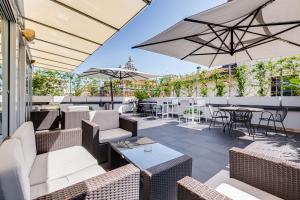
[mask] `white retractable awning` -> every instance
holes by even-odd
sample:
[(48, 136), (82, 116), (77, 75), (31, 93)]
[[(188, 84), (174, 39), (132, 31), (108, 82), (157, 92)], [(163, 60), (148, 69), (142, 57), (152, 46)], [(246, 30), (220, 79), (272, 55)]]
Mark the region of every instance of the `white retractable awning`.
[(300, 0), (233, 0), (229, 2), (184, 19), (165, 31), (135, 47), (159, 53), (200, 64), (207, 66), (217, 66), (225, 64), (238, 63), (250, 60), (254, 60), (294, 55), (300, 53)]
[(32, 59), (36, 61), (34, 66), (63, 71), (72, 71), (88, 58), (98, 48), (102, 45), (125, 25), (151, 2), (151, 0), (24, 0), (24, 13), (22, 13), (26, 28), (34, 29), (36, 36), (35, 40), (29, 44), (31, 51)]

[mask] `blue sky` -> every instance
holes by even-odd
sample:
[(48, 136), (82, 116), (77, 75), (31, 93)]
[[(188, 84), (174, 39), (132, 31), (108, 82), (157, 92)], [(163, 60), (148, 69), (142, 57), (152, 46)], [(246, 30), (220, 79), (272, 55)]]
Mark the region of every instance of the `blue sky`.
[(120, 32), (116, 34), (91, 56), (74, 72), (80, 73), (91, 67), (117, 67), (127, 61), (129, 56), (132, 56), (137, 68), (141, 71), (160, 75), (171, 74), (187, 74), (195, 71), (197, 66), (196, 64), (191, 63), (167, 56), (154, 53), (139, 49), (130, 48), (154, 36), (168, 28), (184, 18), (210, 8), (216, 6), (225, 2), (227, 0), (153, 0), (153, 2), (141, 13), (124, 27)]

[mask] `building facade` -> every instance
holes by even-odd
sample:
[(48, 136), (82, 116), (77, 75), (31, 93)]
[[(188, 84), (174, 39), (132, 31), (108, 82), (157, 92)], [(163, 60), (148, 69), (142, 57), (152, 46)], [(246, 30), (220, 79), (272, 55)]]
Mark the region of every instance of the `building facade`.
[(29, 50), (27, 46), (27, 42), (22, 35), (23, 27), (23, 22), (19, 10), (18, 3), (10, 0), (0, 0), (0, 42), (1, 46), (0, 59), (0, 93), (1, 91), (0, 99), (1, 105), (0, 103), (1, 114), (0, 123), (1, 125), (0, 142), (6, 137), (13, 133), (16, 128), (27, 119), (29, 118), (31, 103), (31, 75), (32, 70)]

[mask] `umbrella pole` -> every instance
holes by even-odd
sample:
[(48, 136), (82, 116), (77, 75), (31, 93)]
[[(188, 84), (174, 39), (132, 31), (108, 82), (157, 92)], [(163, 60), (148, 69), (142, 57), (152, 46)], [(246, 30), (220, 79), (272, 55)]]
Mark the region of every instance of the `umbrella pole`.
[(114, 109), (114, 105), (113, 92), (113, 85), (112, 80), (110, 80), (110, 84), (111, 98), (111, 107), (113, 111)]

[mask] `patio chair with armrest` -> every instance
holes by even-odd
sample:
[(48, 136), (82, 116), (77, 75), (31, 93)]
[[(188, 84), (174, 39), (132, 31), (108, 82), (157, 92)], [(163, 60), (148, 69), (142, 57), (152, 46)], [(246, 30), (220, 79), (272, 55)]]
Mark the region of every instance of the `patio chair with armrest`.
[(225, 128), (227, 123), (228, 123), (228, 118), (229, 118), (226, 114), (225, 112), (218, 110), (213, 110), (213, 106), (211, 105), (207, 106), (209, 107), (209, 111), (211, 115), (212, 118), (210, 122), (209, 128), (210, 130), (212, 123), (214, 127), (215, 126), (215, 122), (216, 123), (218, 119), (222, 120), (223, 131), (225, 132)]
[(138, 199), (139, 195), (139, 180), (140, 174), (139, 169), (130, 164), (111, 171), (107, 172), (97, 164), (97, 160), (82, 146), (82, 140), (85, 136), (82, 132), (80, 128), (64, 130), (59, 130), (35, 133), (31, 122), (27, 122), (22, 125), (13, 133), (11, 137), (3, 142), (0, 147), (0, 200), (38, 199), (42, 200), (79, 199), (120, 199), (124, 200), (131, 199)]
[(69, 106), (67, 107), (61, 111), (61, 128), (64, 129), (77, 128), (81, 128), (81, 120), (88, 120), (89, 118), (89, 106)]
[(163, 103), (165, 102), (160, 101), (159, 103), (158, 101), (156, 105), (154, 105), (155, 114), (156, 116), (156, 118), (157, 120), (160, 115), (163, 120), (165, 115), (167, 119), (168, 115), (167, 104)]
[(137, 121), (119, 115), (118, 111), (108, 110), (102, 110), (100, 111), (90, 111), (90, 120), (82, 120), (82, 131), (85, 136), (83, 139), (83, 144), (87, 145), (87, 150), (97, 159), (99, 163), (108, 162), (108, 150), (109, 146), (108, 142), (118, 141), (124, 139), (137, 136)]
[(260, 117), (259, 119), (259, 123), (258, 127), (260, 127), (262, 121), (267, 121), (267, 125), (265, 134), (267, 135), (267, 133), (269, 129), (270, 122), (273, 122), (273, 126), (276, 133), (277, 132), (276, 123), (281, 123), (283, 129), (286, 136), (288, 136), (284, 125), (283, 122), (285, 119), (288, 113), (288, 108), (286, 107), (279, 107), (281, 108), (276, 108), (276, 112), (275, 113), (269, 112), (271, 111), (266, 111), (262, 112)]
[(177, 200), (216, 200), (223, 199), (221, 200), (239, 199), (261, 199), (263, 200), (268, 199), (277, 200), (281, 199), (292, 200), (296, 200), (300, 199), (300, 164), (265, 155), (252, 152), (244, 149), (232, 148), (229, 152), (230, 171), (229, 172), (230, 177), (226, 178), (222, 177), (214, 188), (200, 182), (190, 177), (186, 177), (177, 182), (178, 190)]

